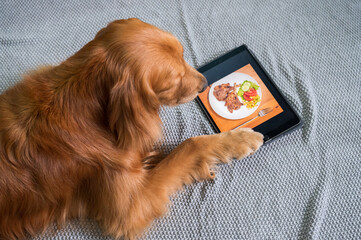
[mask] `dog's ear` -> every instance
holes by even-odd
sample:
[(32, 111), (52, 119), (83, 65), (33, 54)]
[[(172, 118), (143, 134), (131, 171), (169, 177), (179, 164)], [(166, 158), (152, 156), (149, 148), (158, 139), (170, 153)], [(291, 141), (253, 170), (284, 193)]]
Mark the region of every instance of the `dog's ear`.
[[(148, 46), (150, 41), (149, 34), (154, 34), (155, 29), (136, 19), (114, 21), (96, 35), (94, 42), (98, 47), (103, 50), (105, 56), (102, 61), (103, 67), (103, 74), (102, 80), (108, 92), (108, 96), (106, 96), (106, 114), (109, 127), (115, 138), (118, 146), (125, 149), (148, 151), (159, 137), (161, 132), (161, 123), (158, 113), (160, 103), (158, 98), (151, 85), (151, 80), (157, 77), (158, 70), (154, 63), (154, 55), (152, 46)], [(146, 54), (143, 49), (149, 49)]]
[[(107, 108), (108, 123), (110, 129), (114, 135), (117, 142), (118, 146), (124, 149), (135, 150), (148, 151), (152, 148), (155, 141), (160, 137), (161, 131), (161, 122), (158, 113), (160, 105), (158, 99), (149, 84), (146, 74), (139, 68), (135, 69), (134, 65), (127, 65), (120, 63), (108, 63), (108, 69), (114, 84), (110, 89), (109, 98)], [(115, 66), (109, 66), (109, 64), (114, 65)]]

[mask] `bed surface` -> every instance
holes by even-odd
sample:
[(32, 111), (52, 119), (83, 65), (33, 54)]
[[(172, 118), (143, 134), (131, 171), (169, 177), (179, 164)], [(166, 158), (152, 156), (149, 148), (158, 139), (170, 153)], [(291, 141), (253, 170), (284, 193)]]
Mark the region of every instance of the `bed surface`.
[[(184, 46), (186, 59), (193, 67), (198, 67), (245, 43), (254, 52), (291, 104), (301, 116), (304, 122), (303, 128), (263, 147), (254, 155), (228, 165), (221, 165), (216, 180), (191, 184), (173, 196), (168, 213), (162, 218), (155, 221), (140, 239), (360, 239), (361, 235), (361, 29), (361, 2), (356, 0), (314, 1), (309, 0), (251, 1), (136, 1), (84, 1), (17, 1), (5, 0), (0, 2), (0, 93), (17, 82), (26, 71), (45, 64), (57, 64), (69, 57), (94, 37), (95, 33), (112, 20), (124, 18), (135, 17), (175, 34)], [(162, 149), (168, 153), (182, 141), (192, 136), (215, 133), (198, 105), (194, 101), (177, 107), (165, 107), (161, 109), (165, 139)], [(90, 220), (82, 222), (71, 221), (60, 231), (54, 233), (51, 228), (37, 239), (113, 239), (103, 235), (96, 222)]]

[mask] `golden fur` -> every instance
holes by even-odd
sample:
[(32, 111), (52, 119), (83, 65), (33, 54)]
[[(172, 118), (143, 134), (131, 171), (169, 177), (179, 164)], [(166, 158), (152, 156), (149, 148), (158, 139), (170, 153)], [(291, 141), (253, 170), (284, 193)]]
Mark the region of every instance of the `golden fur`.
[(116, 237), (134, 238), (155, 218), (161, 216), (165, 211), (170, 194), (196, 179), (201, 180), (215, 177), (211, 170), (215, 163), (229, 161), (231, 157), (241, 158), (257, 150), (262, 144), (262, 135), (246, 129), (208, 136), (201, 136), (188, 139), (167, 156), (162, 159), (152, 148), (161, 135), (161, 121), (158, 114), (160, 105), (176, 105), (190, 101), (206, 86), (205, 78), (183, 60), (183, 47), (174, 36), (138, 19), (116, 20), (100, 31), (96, 37), (71, 57), (58, 66), (41, 68), (25, 76), (23, 80), (0, 95), (0, 239), (22, 239), (28, 234), (35, 235), (43, 231), (53, 220), (60, 226), (69, 218), (89, 217), (97, 220), (106, 233)]

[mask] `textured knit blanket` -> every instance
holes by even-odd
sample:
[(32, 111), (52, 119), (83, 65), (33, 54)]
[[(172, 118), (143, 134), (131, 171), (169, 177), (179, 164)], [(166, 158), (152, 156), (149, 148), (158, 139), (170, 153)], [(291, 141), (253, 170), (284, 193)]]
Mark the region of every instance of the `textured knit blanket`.
[[(184, 46), (186, 60), (196, 68), (244, 43), (254, 52), (291, 104), (301, 116), (305, 123), (303, 128), (263, 147), (254, 155), (227, 165), (221, 165), (215, 180), (195, 183), (172, 196), (168, 214), (154, 222), (140, 239), (361, 239), (361, 24), (361, 2), (357, 0), (292, 0), (269, 1), (265, 0), (233, 1), (199, 0), (195, 1), (89, 0), (58, 1), (0, 0), (0, 92), (17, 83), (23, 74), (39, 65), (59, 63), (73, 54), (94, 37), (95, 33), (112, 20), (135, 17), (173, 33)], [(215, 133), (198, 104), (194, 101), (177, 107), (165, 107), (160, 111), (164, 124), (165, 143), (162, 149), (168, 153), (182, 141), (192, 136)], [(62, 230), (55, 232), (53, 227), (35, 239), (112, 239), (103, 235), (96, 222), (89, 220), (80, 222), (75, 220), (68, 223)]]

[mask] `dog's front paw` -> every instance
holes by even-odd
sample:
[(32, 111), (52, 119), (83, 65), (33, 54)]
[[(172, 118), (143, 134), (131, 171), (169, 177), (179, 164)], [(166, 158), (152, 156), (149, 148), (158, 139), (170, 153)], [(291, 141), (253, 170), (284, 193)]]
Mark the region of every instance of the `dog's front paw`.
[(214, 151), (219, 161), (225, 163), (229, 162), (232, 158), (235, 159), (241, 159), (247, 156), (252, 154), (256, 151), (262, 146), (263, 142), (263, 134), (256, 132), (249, 128), (244, 128), (242, 129), (236, 129), (228, 132), (222, 133), (218, 135), (217, 141), (214, 145)]
[(238, 129), (210, 136), (202, 136), (193, 138), (193, 143), (196, 143), (193, 149), (195, 154), (195, 158), (197, 163), (192, 176), (197, 176), (196, 179), (211, 179), (215, 177), (216, 164), (229, 162), (232, 158), (236, 159), (240, 159), (252, 154), (262, 146), (263, 142), (263, 135), (248, 128), (241, 129)]
[(256, 132), (249, 128), (240, 128), (242, 129), (237, 129), (230, 131), (226, 133), (222, 136), (225, 150), (229, 148), (229, 153), (228, 157), (239, 159), (243, 158), (254, 153), (262, 146), (263, 142), (263, 136), (260, 132)]

